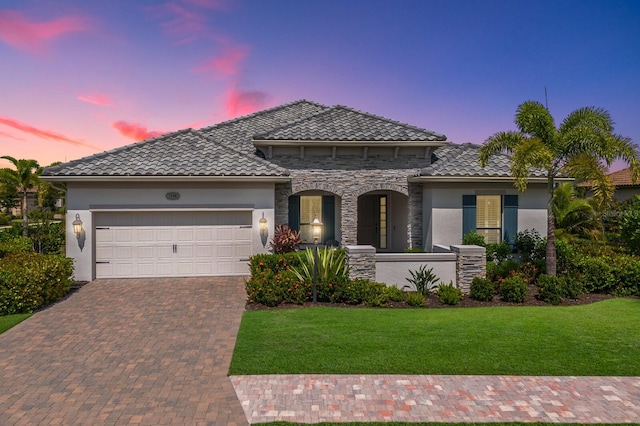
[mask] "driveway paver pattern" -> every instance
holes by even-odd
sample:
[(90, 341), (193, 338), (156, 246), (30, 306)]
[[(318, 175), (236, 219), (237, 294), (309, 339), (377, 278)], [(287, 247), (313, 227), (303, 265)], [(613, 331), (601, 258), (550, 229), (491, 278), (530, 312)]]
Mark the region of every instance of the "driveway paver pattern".
[(231, 380), (250, 423), (281, 421), (312, 423), (325, 422), (364, 422), (368, 421), (425, 422), (538, 422), (561, 423), (629, 423), (640, 424), (640, 377), (556, 377), (488, 376), (316, 375), (267, 375), (263, 376), (232, 376)]
[(0, 424), (5, 425), (103, 424), (188, 425), (246, 425), (247, 421), (227, 374), (246, 297), (241, 277), (218, 278), (180, 278), (113, 280), (98, 280), (87, 284), (67, 299), (36, 314), (0, 336)]

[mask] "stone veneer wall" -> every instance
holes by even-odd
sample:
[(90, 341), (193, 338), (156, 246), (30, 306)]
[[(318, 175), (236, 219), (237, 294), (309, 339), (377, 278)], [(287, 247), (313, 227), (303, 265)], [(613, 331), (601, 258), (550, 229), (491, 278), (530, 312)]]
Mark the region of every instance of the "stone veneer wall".
[(484, 247), (472, 245), (452, 245), (451, 250), (457, 255), (456, 268), (456, 277), (457, 285), (465, 294), (469, 294), (470, 290), (470, 286), (473, 278), (478, 277), (486, 278), (486, 250)]
[(361, 278), (375, 281), (376, 275), (376, 267), (375, 263), (376, 249), (371, 246), (346, 246), (346, 260), (349, 267), (349, 278), (354, 279)]
[(340, 227), (342, 238), (340, 243), (344, 246), (357, 244), (357, 201), (359, 196), (371, 191), (386, 190), (400, 192), (408, 197), (407, 210), (408, 219), (407, 240), (409, 247), (423, 247), (422, 224), (422, 184), (408, 183), (408, 177), (414, 175), (422, 168), (429, 164), (429, 159), (412, 156), (402, 156), (397, 158), (377, 157), (339, 156), (335, 158), (310, 156), (303, 159), (296, 156), (275, 156), (268, 161), (289, 169), (291, 174), (291, 183), (276, 184), (275, 193), (275, 216), (276, 224), (288, 224), (288, 196), (304, 191), (313, 190), (329, 192), (341, 197), (342, 210)]

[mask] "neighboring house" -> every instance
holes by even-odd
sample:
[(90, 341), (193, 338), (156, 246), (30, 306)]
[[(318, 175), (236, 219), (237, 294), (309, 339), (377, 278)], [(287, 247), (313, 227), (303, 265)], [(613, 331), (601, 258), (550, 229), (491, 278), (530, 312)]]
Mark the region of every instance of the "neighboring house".
[(609, 174), (615, 187), (614, 198), (619, 201), (624, 201), (636, 195), (640, 195), (640, 182), (634, 183), (632, 181), (630, 168), (626, 168)]
[(253, 254), (268, 251), (268, 240), (277, 224), (287, 224), (300, 231), (305, 239), (312, 240), (310, 224), (316, 216), (323, 224), (321, 242), (337, 241), (342, 245), (372, 245), (380, 252), (398, 252), (415, 247), (430, 251), (436, 246), (460, 244), (464, 232), (476, 229), (490, 241), (512, 240), (517, 232), (531, 227), (546, 234), (546, 180), (541, 172), (533, 172), (527, 192), (518, 193), (509, 172), (509, 156), (497, 154), (483, 170), (478, 163), (478, 145), (447, 143), (444, 135), (342, 106), (327, 106), (302, 100), (200, 129), (186, 129), (46, 169), (42, 179), (67, 183), (67, 255), (76, 259), (76, 280), (110, 277), (219, 275), (247, 274), (247, 259)]
[[(38, 207), (38, 193), (37, 188), (32, 188), (27, 190), (27, 202), (28, 212)], [(16, 200), (16, 205), (11, 209), (11, 213), (13, 216), (20, 217), (22, 216), (22, 196), (23, 195), (19, 194)]]

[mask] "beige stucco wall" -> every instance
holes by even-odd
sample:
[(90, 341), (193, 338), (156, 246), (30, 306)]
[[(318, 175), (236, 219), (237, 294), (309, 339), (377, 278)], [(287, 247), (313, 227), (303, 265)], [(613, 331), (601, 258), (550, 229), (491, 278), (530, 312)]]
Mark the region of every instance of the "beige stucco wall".
[(518, 195), (518, 232), (528, 229), (537, 229), (541, 235), (546, 235), (546, 207), (547, 193), (545, 184), (530, 184), (526, 192), (520, 192), (510, 183), (489, 183), (483, 182), (475, 183), (471, 182), (449, 183), (425, 183), (423, 188), (423, 207), (425, 212), (431, 211), (431, 214), (425, 213), (425, 249), (430, 250), (432, 246), (437, 244), (447, 246), (461, 244), (462, 238), (462, 196), (472, 194), (498, 194), (502, 195), (511, 194)]
[[(91, 280), (95, 277), (94, 268), (93, 238), (93, 214), (94, 210), (117, 209), (178, 209), (187, 210), (202, 207), (211, 208), (215, 206), (222, 208), (252, 208), (253, 242), (253, 253), (267, 252), (267, 248), (262, 243), (259, 232), (259, 221), (263, 213), (267, 220), (269, 239), (273, 233), (274, 225), (274, 183), (262, 182), (245, 183), (237, 182), (196, 182), (190, 183), (158, 182), (93, 183), (69, 182), (67, 186), (66, 247), (68, 257), (74, 258), (75, 279), (85, 281)], [(73, 222), (76, 217), (77, 213), (84, 224), (85, 234), (84, 246), (81, 251), (78, 239), (73, 232)], [(180, 196), (179, 200), (171, 201), (166, 198), (167, 192), (178, 192)]]

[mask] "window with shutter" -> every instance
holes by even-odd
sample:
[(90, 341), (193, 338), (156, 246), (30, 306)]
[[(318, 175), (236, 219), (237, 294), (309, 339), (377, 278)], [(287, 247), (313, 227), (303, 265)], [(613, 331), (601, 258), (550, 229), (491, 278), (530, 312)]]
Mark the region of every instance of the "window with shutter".
[(500, 195), (477, 195), (476, 200), (476, 232), (484, 236), (486, 243), (498, 243), (501, 241), (502, 217), (502, 201)]

